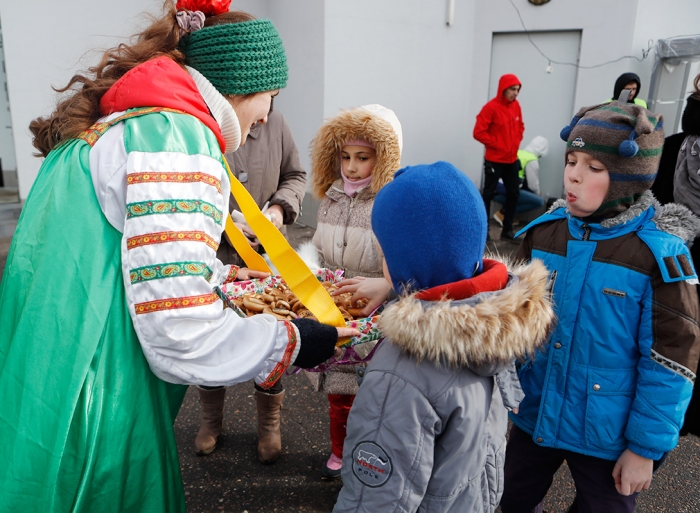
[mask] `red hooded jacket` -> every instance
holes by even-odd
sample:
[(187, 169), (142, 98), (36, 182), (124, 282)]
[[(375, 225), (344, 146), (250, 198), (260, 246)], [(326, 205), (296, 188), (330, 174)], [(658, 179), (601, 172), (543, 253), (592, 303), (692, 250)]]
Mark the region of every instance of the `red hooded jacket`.
[(514, 74), (507, 74), (500, 77), (498, 89), (499, 94), (485, 105), (477, 116), (477, 121), (472, 135), (475, 139), (485, 145), (486, 149), (485, 156), (486, 160), (498, 163), (514, 163), (517, 159), (517, 153), (524, 134), (524, 125), (520, 105), (517, 99), (509, 103), (503, 94), (506, 89), (515, 85), (521, 85), (519, 80)]

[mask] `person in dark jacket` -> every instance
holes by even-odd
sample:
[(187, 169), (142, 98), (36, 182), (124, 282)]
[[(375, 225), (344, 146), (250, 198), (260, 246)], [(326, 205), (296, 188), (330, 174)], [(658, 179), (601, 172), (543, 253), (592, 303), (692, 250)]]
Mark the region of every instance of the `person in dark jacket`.
[(523, 138), (525, 128), (520, 105), (517, 100), (521, 87), (519, 79), (514, 74), (507, 74), (500, 77), (497, 95), (485, 105), (477, 116), (477, 120), (473, 132), (473, 137), (485, 146), (484, 179), (482, 195), (488, 217), (490, 213), (491, 202), (496, 194), (496, 189), (500, 178), (506, 189), (503, 224), (501, 238), (514, 241), (513, 220), (520, 191), (520, 182), (519, 177), (520, 163), (517, 153)]
[[(696, 215), (700, 215), (700, 209), (697, 205), (700, 201), (700, 185), (697, 179), (697, 174), (687, 173), (689, 165), (696, 170), (700, 169), (700, 163), (697, 156), (700, 151), (700, 74), (694, 79), (694, 91), (687, 99), (681, 120), (682, 132), (669, 136), (665, 140), (657, 177), (651, 189), (652, 193), (662, 205), (675, 202), (688, 206)], [(692, 398), (685, 417), (685, 421), (681, 431), (681, 436), (690, 433), (700, 436), (700, 388), (696, 379)], [(700, 265), (700, 239), (696, 238), (690, 249), (690, 253), (696, 268)], [(674, 185), (678, 179), (682, 190), (676, 191)], [(683, 169), (688, 179), (683, 180)], [(691, 165), (695, 159), (695, 166)]]
[[(306, 173), (301, 164), (298, 150), (289, 127), (281, 113), (273, 109), (272, 104), (265, 123), (258, 123), (251, 128), (244, 145), (235, 152), (226, 153), (225, 157), (235, 177), (239, 179), (261, 209), (268, 206), (263, 212), (282, 233), (286, 234), (285, 225), (293, 224), (299, 214), (306, 187)], [(255, 394), (258, 417), (258, 460), (266, 464), (274, 463), (281, 454), (281, 440), (280, 423), (284, 389), (281, 377), (271, 388), (264, 390), (255, 384)], [(225, 401), (225, 387), (198, 387), (202, 413), (201, 425), (195, 440), (195, 450), (198, 455), (207, 455), (214, 451), (223, 425), (223, 413)], [(216, 256), (225, 264), (243, 266), (243, 261), (227, 238), (223, 237)], [(259, 250), (262, 250), (248, 225), (243, 221), (238, 224), (243, 233), (251, 236), (250, 243)], [(229, 200), (229, 211), (233, 213), (241, 210), (231, 194)]]
[(633, 103), (641, 106), (647, 109), (647, 105), (646, 101), (638, 97), (641, 90), (641, 82), (639, 76), (634, 73), (629, 72), (623, 74), (618, 77), (615, 83), (613, 96), (610, 101), (618, 100), (620, 95), (623, 90), (629, 90), (630, 92), (627, 103)]

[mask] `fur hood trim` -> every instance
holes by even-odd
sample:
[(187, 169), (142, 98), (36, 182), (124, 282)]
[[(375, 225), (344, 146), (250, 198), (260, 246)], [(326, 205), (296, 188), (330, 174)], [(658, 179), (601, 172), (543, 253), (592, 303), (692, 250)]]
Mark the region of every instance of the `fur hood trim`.
[(548, 271), (541, 261), (534, 260), (530, 263), (513, 266), (507, 263), (510, 272), (515, 276), (504, 290), (479, 294), (476, 300), (425, 302), (416, 299), (414, 294), (402, 297), (386, 308), (380, 317), (379, 326), (390, 342), (419, 361), (424, 359), (453, 367), (469, 367), (497, 363), (507, 364), (534, 354), (547, 339), (555, 317), (551, 304), (548, 288)]
[(367, 106), (344, 111), (323, 123), (312, 143), (311, 154), (312, 192), (316, 198), (321, 199), (335, 180), (341, 178), (340, 165), (340, 151), (346, 140), (365, 139), (374, 145), (377, 155), (377, 161), (372, 174), (372, 180), (368, 187), (375, 194), (385, 185), (392, 180), (394, 173), (400, 168), (401, 148), (401, 127), (393, 112), (383, 107), (371, 109), (376, 106)]
[[(694, 215), (691, 210), (681, 204), (671, 203), (662, 206), (654, 197), (650, 191), (646, 191), (640, 198), (625, 211), (612, 218), (603, 220), (600, 224), (605, 228), (609, 228), (623, 224), (635, 218), (650, 207), (654, 207), (655, 213), (652, 219), (659, 230), (678, 237), (685, 241), (693, 241), (700, 232), (700, 218)], [(560, 208), (566, 208), (568, 213), (568, 206), (565, 200), (559, 198), (546, 213), (550, 213)]]

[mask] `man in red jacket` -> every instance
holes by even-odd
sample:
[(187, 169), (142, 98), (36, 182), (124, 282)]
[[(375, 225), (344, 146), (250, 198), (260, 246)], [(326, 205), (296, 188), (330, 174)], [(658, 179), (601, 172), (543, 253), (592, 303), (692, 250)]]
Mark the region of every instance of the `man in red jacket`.
[(488, 216), (490, 216), (490, 203), (494, 196), (499, 179), (503, 181), (506, 191), (506, 200), (501, 238), (516, 242), (513, 232), (512, 224), (519, 195), (519, 174), (520, 164), (517, 154), (524, 132), (524, 125), (520, 105), (517, 99), (521, 86), (519, 79), (514, 74), (505, 74), (499, 80), (498, 95), (487, 103), (478, 114), (473, 133), (474, 138), (486, 146), (484, 166), (485, 175), (482, 194)]

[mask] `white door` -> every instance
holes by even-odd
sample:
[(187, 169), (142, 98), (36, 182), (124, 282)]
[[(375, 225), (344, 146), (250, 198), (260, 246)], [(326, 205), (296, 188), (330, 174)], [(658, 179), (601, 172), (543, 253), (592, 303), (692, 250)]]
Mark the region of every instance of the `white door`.
[[(540, 161), (541, 196), (557, 198), (562, 196), (565, 146), (559, 137), (560, 130), (570, 123), (574, 110), (575, 87), (577, 79), (577, 66), (553, 64), (551, 74), (547, 70), (548, 62), (532, 44), (525, 33), (493, 33), (489, 98), (495, 97), (499, 78), (504, 74), (513, 73), (521, 80), (522, 88), (518, 100), (521, 105), (526, 130), (521, 146), (522, 150), (534, 136), (540, 135), (546, 137), (549, 143), (549, 154)], [(549, 32), (530, 32), (530, 38), (551, 60), (579, 64), (581, 31), (553, 31)]]

